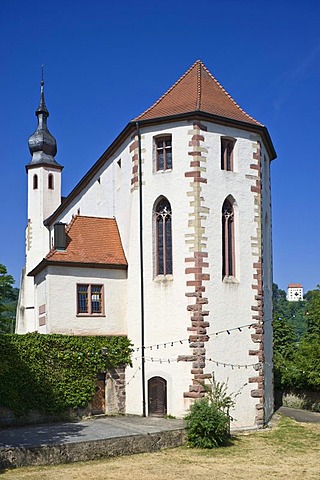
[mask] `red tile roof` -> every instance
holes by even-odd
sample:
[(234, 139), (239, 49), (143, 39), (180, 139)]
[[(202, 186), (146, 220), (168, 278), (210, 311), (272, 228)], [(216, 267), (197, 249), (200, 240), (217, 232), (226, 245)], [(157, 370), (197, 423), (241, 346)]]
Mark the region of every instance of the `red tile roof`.
[(107, 218), (80, 216), (75, 216), (66, 229), (67, 237), (67, 246), (65, 250), (59, 250), (52, 249), (48, 254), (28, 275), (32, 276), (36, 275), (48, 265), (87, 267), (102, 268), (127, 268), (127, 262), (123, 248), (117, 224), (115, 218)]
[(292, 283), (288, 285), (288, 288), (302, 288), (302, 285), (299, 283)]
[(247, 114), (232, 98), (208, 70), (199, 59), (197, 60), (185, 74), (155, 103), (152, 106), (134, 120), (147, 120), (199, 111), (230, 119), (256, 125), (262, 126), (263, 125)]
[(65, 251), (59, 251), (52, 249), (46, 257), (46, 260), (64, 262), (74, 262), (119, 265), (127, 265), (127, 264), (117, 224), (115, 218), (107, 218), (80, 216), (75, 216), (67, 228), (67, 247)]

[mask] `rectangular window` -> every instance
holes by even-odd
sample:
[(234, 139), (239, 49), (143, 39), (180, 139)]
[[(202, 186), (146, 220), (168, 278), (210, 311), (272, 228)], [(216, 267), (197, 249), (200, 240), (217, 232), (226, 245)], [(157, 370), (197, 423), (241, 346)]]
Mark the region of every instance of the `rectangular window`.
[(235, 141), (231, 139), (225, 138), (221, 138), (221, 169), (224, 170), (229, 171), (233, 171), (233, 153)]
[(155, 139), (156, 157), (156, 170), (159, 171), (168, 170), (172, 169), (172, 138), (170, 134), (169, 136), (161, 137)]
[(104, 315), (103, 292), (103, 285), (79, 284), (77, 286), (77, 315), (85, 315), (100, 316)]

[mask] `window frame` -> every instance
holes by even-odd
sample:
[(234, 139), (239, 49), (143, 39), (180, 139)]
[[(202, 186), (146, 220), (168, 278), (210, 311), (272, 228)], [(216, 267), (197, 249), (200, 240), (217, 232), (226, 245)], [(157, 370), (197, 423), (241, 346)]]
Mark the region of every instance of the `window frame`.
[[(154, 209), (154, 222), (155, 244), (155, 277), (173, 275), (173, 253), (172, 249), (173, 245), (172, 234), (172, 209), (170, 203), (166, 197), (162, 197), (157, 200)], [(159, 225), (160, 221), (162, 224), (162, 261), (160, 261), (159, 238)], [(168, 212), (163, 214), (159, 208), (164, 203), (164, 208), (169, 207)], [(170, 240), (168, 245), (167, 230), (169, 224), (169, 228)], [(170, 224), (168, 223), (170, 218)]]
[(236, 270), (235, 243), (235, 227), (234, 208), (234, 204), (227, 198), (223, 203), (221, 213), (221, 225), (222, 247), (222, 279), (229, 278), (235, 278), (236, 274)]
[[(234, 149), (236, 140), (232, 138), (228, 137), (221, 137), (221, 170), (226, 171), (234, 171)], [(230, 151), (230, 155), (228, 155), (228, 149), (230, 148), (229, 153)]]
[[(100, 283), (76, 283), (76, 317), (104, 317), (105, 315), (104, 287), (104, 285)], [(94, 287), (100, 287), (100, 294), (101, 312), (93, 312), (92, 309), (92, 294), (93, 296), (92, 289)], [(79, 297), (79, 287), (87, 287), (87, 312), (80, 312), (79, 310), (80, 306)]]
[[(155, 172), (171, 171), (173, 167), (173, 158), (172, 139), (172, 135), (170, 134), (166, 134), (155, 137), (154, 136), (155, 159)], [(160, 151), (163, 151), (163, 169), (159, 164), (159, 155)], [(171, 156), (171, 166), (168, 166), (168, 162), (167, 155), (168, 150), (170, 150)], [(168, 147), (165, 143), (167, 142), (170, 141), (170, 145)], [(159, 145), (161, 141), (162, 145), (160, 147)]]

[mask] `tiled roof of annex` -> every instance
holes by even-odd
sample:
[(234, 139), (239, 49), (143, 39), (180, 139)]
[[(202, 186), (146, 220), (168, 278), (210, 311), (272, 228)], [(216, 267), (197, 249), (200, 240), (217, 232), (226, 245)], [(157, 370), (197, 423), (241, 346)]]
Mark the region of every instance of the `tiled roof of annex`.
[(83, 216), (76, 215), (72, 220), (66, 229), (67, 237), (67, 246), (65, 251), (58, 251), (53, 248), (45, 258), (51, 264), (55, 262), (79, 263), (84, 264), (93, 264), (126, 266), (127, 262), (123, 248), (116, 220), (113, 218), (107, 218)]
[(298, 283), (292, 283), (288, 285), (288, 288), (302, 288), (302, 284)]
[(158, 100), (152, 106), (139, 116), (134, 119), (135, 121), (148, 120), (198, 111), (238, 121), (260, 126), (264, 126), (245, 112), (233, 99), (209, 71), (200, 60), (197, 60), (183, 76)]

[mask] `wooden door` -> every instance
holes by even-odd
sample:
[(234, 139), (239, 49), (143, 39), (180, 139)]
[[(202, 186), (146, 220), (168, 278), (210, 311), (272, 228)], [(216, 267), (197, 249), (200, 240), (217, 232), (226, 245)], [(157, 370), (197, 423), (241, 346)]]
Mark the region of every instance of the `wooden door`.
[(167, 384), (166, 380), (161, 377), (152, 377), (148, 382), (148, 416), (157, 416), (162, 417), (166, 415), (167, 411)]
[(91, 402), (91, 414), (95, 415), (100, 414), (104, 414), (105, 412), (105, 374), (103, 373), (99, 373), (97, 377), (94, 397), (93, 398)]

